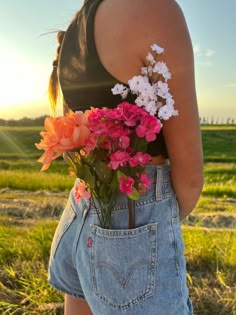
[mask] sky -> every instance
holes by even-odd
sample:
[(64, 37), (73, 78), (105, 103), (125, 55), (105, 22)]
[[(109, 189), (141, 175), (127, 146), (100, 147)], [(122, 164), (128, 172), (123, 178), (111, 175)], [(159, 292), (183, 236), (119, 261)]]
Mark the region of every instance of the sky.
[[(47, 93), (47, 86), (52, 64), (57, 46), (55, 30), (66, 29), (76, 11), (81, 7), (82, 0), (75, 1), (57, 0), (42, 0), (38, 1), (26, 0), (1, 0), (0, 9), (0, 118), (9, 119), (17, 119), (23, 117), (36, 117), (50, 114)], [(236, 19), (236, 0), (178, 0), (186, 19), (193, 45), (195, 58), (195, 69), (197, 93), (200, 116), (220, 120), (229, 117), (236, 119)], [(57, 114), (61, 114), (60, 109)]]

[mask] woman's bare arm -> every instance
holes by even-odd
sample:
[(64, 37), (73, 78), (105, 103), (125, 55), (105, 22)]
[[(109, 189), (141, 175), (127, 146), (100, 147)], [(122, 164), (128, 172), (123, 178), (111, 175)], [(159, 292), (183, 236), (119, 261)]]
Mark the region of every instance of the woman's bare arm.
[(194, 62), (192, 44), (183, 14), (178, 4), (174, 1), (164, 1), (149, 1), (153, 3), (153, 9), (159, 4), (156, 10), (160, 10), (160, 14), (157, 14), (157, 18), (151, 16), (148, 20), (150, 29), (150, 37), (146, 43), (148, 45), (154, 41), (165, 48), (164, 60), (169, 67), (172, 74), (172, 78), (169, 82), (170, 91), (173, 96), (176, 103), (175, 106), (180, 115), (164, 122), (163, 127), (164, 135), (170, 157), (172, 182), (176, 193), (180, 209), (180, 218), (182, 219), (191, 212), (196, 204), (202, 189), (203, 183), (203, 161), (201, 137), (199, 118), (196, 94), (194, 71)]
[[(104, 0), (99, 7), (95, 21), (96, 27), (95, 37), (97, 49), (101, 60), (107, 70), (120, 81), (126, 82), (133, 76), (139, 73), (140, 67), (144, 65), (146, 56), (151, 44), (155, 43), (165, 48), (165, 53), (161, 56), (161, 60), (166, 62), (172, 74), (172, 79), (168, 81), (171, 93), (176, 103), (175, 107), (179, 110), (179, 116), (173, 117), (164, 123), (163, 129), (171, 164), (171, 173), (173, 185), (176, 193), (180, 209), (180, 218), (182, 219), (192, 211), (199, 197), (203, 183), (203, 163), (201, 139), (195, 84), (193, 51), (190, 37), (182, 11), (175, 0)], [(108, 30), (106, 25), (113, 25)]]

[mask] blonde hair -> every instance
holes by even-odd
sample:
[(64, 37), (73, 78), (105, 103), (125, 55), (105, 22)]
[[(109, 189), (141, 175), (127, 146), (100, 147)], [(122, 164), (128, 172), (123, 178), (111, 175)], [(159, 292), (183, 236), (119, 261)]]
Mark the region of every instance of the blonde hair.
[(57, 34), (57, 40), (59, 45), (57, 49), (56, 56), (56, 57), (52, 64), (53, 68), (52, 72), (50, 76), (48, 87), (48, 94), (51, 107), (53, 113), (55, 113), (58, 96), (59, 90), (58, 71), (58, 61), (62, 43), (65, 35), (65, 31), (59, 31)]

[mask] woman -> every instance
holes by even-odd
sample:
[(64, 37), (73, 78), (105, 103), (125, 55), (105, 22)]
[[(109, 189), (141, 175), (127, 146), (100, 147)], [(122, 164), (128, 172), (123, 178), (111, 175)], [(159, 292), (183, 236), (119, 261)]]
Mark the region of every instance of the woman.
[[(162, 315), (189, 315), (193, 312), (186, 284), (186, 272), (180, 223), (193, 209), (200, 195), (203, 183), (203, 165), (200, 130), (194, 78), (194, 62), (191, 42), (183, 14), (175, 0), (136, 0), (134, 5), (134, 0), (87, 0), (70, 25), (66, 33), (58, 33), (60, 42), (58, 68), (59, 80), (65, 103), (65, 110), (84, 110), (92, 107), (115, 107), (120, 101), (120, 97), (112, 95), (111, 88), (117, 83), (127, 83), (130, 78), (140, 73), (140, 68), (144, 66), (146, 56), (151, 44), (156, 43), (166, 50), (161, 60), (167, 63), (172, 75), (169, 85), (170, 91), (174, 98), (179, 115), (163, 122), (163, 131), (149, 147), (149, 152), (153, 157), (146, 171), (153, 181), (151, 190), (144, 193), (136, 204), (135, 229), (130, 229), (127, 237), (128, 208), (126, 199), (119, 197), (112, 218), (113, 230), (105, 230), (99, 227), (96, 212), (83, 200), (77, 205), (72, 194), (64, 211), (53, 240), (49, 268), (49, 281), (55, 287), (65, 293), (65, 315), (106, 315), (110, 314), (143, 315), (155, 314)], [(55, 93), (57, 65), (56, 59), (51, 84), (51, 97), (55, 100)]]

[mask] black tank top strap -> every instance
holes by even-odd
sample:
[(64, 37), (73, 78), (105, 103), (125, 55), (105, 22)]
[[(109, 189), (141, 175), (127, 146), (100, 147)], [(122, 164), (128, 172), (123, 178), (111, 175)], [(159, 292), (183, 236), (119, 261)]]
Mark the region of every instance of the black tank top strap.
[(94, 58), (94, 57), (98, 57), (95, 43), (94, 32), (94, 22), (97, 9), (100, 4), (103, 0), (87, 0), (86, 2), (88, 6), (87, 30), (86, 37), (87, 45), (88, 49), (88, 53)]
[[(66, 32), (61, 48), (58, 67), (58, 76), (65, 103), (65, 107), (75, 111), (79, 110), (83, 111), (92, 107), (103, 107), (114, 108), (122, 101), (120, 95), (113, 95), (111, 90), (116, 83), (121, 83), (108, 72), (101, 62), (98, 55), (95, 43), (94, 32), (94, 20), (97, 9), (99, 5), (103, 0), (85, 0), (83, 6), (76, 14), (69, 26)], [(166, 158), (168, 155), (162, 131), (157, 137), (156, 141), (149, 144), (148, 151), (152, 156), (163, 154)]]
[(86, 37), (87, 49), (88, 53), (88, 57), (92, 59), (95, 66), (96, 64), (96, 70), (103, 74), (103, 76), (108, 77), (106, 78), (115, 83), (121, 83), (121, 82), (111, 75), (108, 71), (103, 65), (100, 60), (96, 47), (94, 33), (94, 24), (96, 12), (98, 7), (101, 3), (104, 0), (89, 0), (85, 1), (84, 6), (85, 11), (87, 11), (87, 18)]
[(102, 1), (103, 0), (87, 0), (75, 16), (66, 32), (64, 40), (62, 44), (59, 60), (59, 79), (64, 98), (68, 106), (74, 110), (84, 110), (91, 106), (95, 106), (100, 107), (104, 106), (111, 107), (115, 107), (120, 101), (120, 96), (115, 96), (111, 93), (111, 89), (115, 84), (120, 82), (116, 78), (112, 77), (108, 71), (104, 67), (100, 61), (97, 52), (94, 39), (94, 19), (97, 8)]

